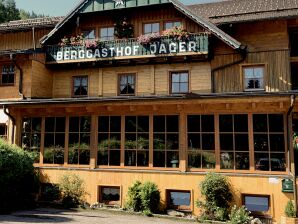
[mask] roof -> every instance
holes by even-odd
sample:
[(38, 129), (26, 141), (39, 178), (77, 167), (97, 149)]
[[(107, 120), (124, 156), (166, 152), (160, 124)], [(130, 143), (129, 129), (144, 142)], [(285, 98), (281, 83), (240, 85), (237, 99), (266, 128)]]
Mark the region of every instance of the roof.
[(260, 20), (269, 20), (269, 19), (298, 17), (298, 0), (229, 0), (227, 1), (223, 1), (212, 3), (203, 4), (189, 5), (188, 8), (190, 8), (198, 15), (206, 19), (215, 24), (233, 23), (240, 22)]
[[(199, 15), (197, 14), (188, 7), (183, 4), (177, 0), (169, 0), (169, 2), (173, 4), (175, 8), (197, 23), (226, 43), (230, 46), (235, 49), (241, 49), (242, 47), (240, 42), (239, 42), (235, 39), (224, 32), (215, 25), (209, 21), (203, 18)], [(62, 27), (82, 9), (90, 0), (82, 0), (64, 19), (60, 21), (52, 31), (41, 40), (41, 44), (44, 44)]]
[(4, 23), (0, 24), (0, 32), (7, 32), (21, 30), (25, 30), (33, 28), (31, 27), (39, 28), (50, 27), (52, 28), (53, 27), (65, 17), (44, 17), (42, 18), (38, 18), (22, 20), (17, 20)]

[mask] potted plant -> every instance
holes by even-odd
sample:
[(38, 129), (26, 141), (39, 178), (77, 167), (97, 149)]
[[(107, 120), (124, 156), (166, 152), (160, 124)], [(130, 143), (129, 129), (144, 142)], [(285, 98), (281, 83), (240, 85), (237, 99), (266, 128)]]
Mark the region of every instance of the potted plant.
[(281, 224), (298, 224), (298, 218), (296, 218), (296, 211), (292, 200), (289, 200), (285, 208), (284, 214), (285, 212), (285, 214), (286, 215), (281, 217)]

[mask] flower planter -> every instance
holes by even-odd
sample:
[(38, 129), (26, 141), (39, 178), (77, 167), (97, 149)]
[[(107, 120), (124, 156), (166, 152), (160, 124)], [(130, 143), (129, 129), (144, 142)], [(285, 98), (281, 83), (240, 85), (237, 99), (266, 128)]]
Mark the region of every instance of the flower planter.
[(283, 216), (281, 218), (281, 224), (298, 224), (298, 218), (291, 218)]

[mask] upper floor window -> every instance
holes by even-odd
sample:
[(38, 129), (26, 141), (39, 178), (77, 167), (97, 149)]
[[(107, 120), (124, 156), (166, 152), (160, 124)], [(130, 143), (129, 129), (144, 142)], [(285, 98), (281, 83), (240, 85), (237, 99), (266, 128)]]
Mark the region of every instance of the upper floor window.
[(243, 67), (244, 83), (245, 90), (249, 91), (258, 90), (264, 90), (264, 71), (265, 69), (263, 65), (259, 66), (251, 66)]
[(120, 80), (119, 87), (119, 95), (135, 95), (135, 74), (121, 74), (119, 77), (119, 82)]
[(298, 30), (292, 30), (294, 31), (290, 31), (289, 35), (290, 41), (291, 52), (290, 53), (291, 57), (297, 57), (298, 55), (298, 45), (297, 41), (298, 35)]
[(86, 30), (82, 31), (84, 39), (86, 40), (90, 40), (95, 39), (96, 34), (95, 36), (95, 30), (93, 29), (89, 30)]
[(148, 23), (144, 24), (144, 34), (157, 33), (161, 30), (159, 28), (160, 24), (158, 23)]
[(179, 93), (187, 93), (189, 90), (189, 76), (188, 72), (172, 72), (170, 77), (171, 85), (171, 90), (170, 92), (174, 94)]
[(182, 25), (180, 21), (173, 21), (169, 22), (165, 22), (164, 27), (166, 30), (169, 29), (173, 28), (174, 27), (178, 27)]
[(87, 96), (88, 94), (88, 76), (77, 76), (73, 77), (73, 95), (74, 97), (83, 96)]
[(15, 70), (14, 65), (5, 65), (2, 67), (1, 80), (1, 85), (14, 85), (15, 79)]
[(103, 28), (100, 28), (100, 40), (105, 41), (114, 40), (114, 27), (107, 27)]

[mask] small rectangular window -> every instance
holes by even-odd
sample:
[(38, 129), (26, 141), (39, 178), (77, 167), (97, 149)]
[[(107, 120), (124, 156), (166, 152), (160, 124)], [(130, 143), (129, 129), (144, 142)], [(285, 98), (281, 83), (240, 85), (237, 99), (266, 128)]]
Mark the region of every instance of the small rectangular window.
[(159, 33), (160, 29), (159, 26), (161, 25), (158, 23), (148, 23), (144, 24), (144, 34)]
[(7, 128), (6, 124), (0, 124), (0, 138), (8, 139), (7, 138)]
[(86, 30), (82, 31), (84, 39), (87, 40), (92, 40), (96, 38), (95, 31), (96, 30), (92, 29), (90, 30)]
[(184, 210), (190, 210), (191, 208), (191, 192), (189, 191), (171, 190), (168, 190), (168, 207), (173, 209)]
[(1, 80), (1, 85), (14, 85), (15, 79), (15, 69), (14, 65), (5, 65), (2, 67)]
[(182, 25), (180, 21), (172, 21), (170, 22), (166, 22), (164, 25), (165, 30), (170, 29), (174, 27), (178, 27)]
[(88, 76), (76, 76), (74, 77), (73, 78), (73, 95), (74, 97), (87, 96), (88, 94)]
[(270, 196), (268, 195), (261, 196), (257, 195), (243, 195), (243, 204), (249, 211), (254, 212), (268, 212), (269, 210), (270, 202), (269, 204)]
[(120, 205), (120, 187), (115, 186), (101, 186), (100, 189), (100, 194), (99, 202), (109, 205)]
[(244, 82), (244, 86), (246, 91), (263, 90), (264, 90), (264, 70), (265, 70), (264, 66), (246, 66), (248, 67), (243, 67)]
[(101, 41), (105, 41), (114, 40), (114, 27), (106, 27), (104, 28), (100, 28), (100, 39)]
[(122, 74), (120, 75), (119, 76), (119, 95), (135, 95), (135, 74)]
[(172, 72), (171, 75), (170, 80), (171, 78), (171, 91), (170, 91), (172, 94), (187, 93), (189, 92), (189, 76), (188, 72)]

